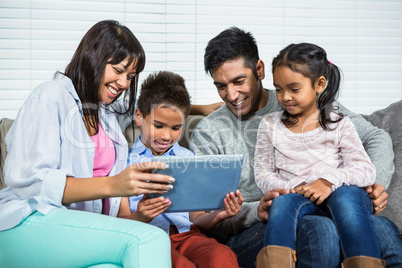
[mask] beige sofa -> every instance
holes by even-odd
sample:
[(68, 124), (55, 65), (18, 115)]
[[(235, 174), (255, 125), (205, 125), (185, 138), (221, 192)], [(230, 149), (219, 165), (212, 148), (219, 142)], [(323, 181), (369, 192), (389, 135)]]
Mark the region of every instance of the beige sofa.
[[(388, 205), (386, 210), (380, 214), (389, 218), (402, 230), (402, 115), (402, 100), (383, 109), (375, 112), (370, 115), (364, 115), (364, 117), (374, 125), (387, 131), (390, 135), (393, 141), (393, 145), (395, 156), (394, 162), (396, 169), (389, 187), (386, 191), (389, 195)], [(5, 187), (3, 176), (4, 161), (7, 153), (4, 138), (13, 121), (4, 117), (0, 122), (0, 189)], [(178, 141), (181, 145), (188, 148), (188, 141), (194, 128), (203, 117), (203, 116), (197, 116), (191, 115), (187, 118), (182, 138)], [(130, 146), (139, 134), (139, 129), (135, 126), (132, 125), (124, 132), (128, 142)]]

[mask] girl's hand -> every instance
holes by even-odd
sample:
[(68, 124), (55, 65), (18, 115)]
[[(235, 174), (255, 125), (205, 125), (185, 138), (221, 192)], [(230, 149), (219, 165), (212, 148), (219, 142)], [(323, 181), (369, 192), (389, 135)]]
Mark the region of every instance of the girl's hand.
[(165, 197), (160, 197), (149, 199), (147, 198), (147, 194), (145, 194), (143, 198), (139, 201), (136, 211), (131, 214), (133, 215), (129, 218), (143, 222), (147, 223), (151, 221), (156, 217), (162, 213), (171, 205), (171, 201), (168, 199), (163, 198)]
[(156, 162), (148, 162), (135, 164), (129, 166), (119, 174), (109, 178), (111, 186), (110, 187), (110, 196), (130, 196), (151, 193), (165, 193), (174, 187), (170, 183), (174, 182), (174, 178), (166, 175), (156, 174), (150, 173), (150, 170), (155, 169), (163, 169), (167, 167), (166, 163)]
[(224, 202), (225, 206), (225, 210), (221, 210), (217, 212), (216, 218), (219, 220), (222, 220), (236, 215), (240, 212), (242, 204), (244, 200), (243, 196), (242, 195), (239, 190), (236, 190), (236, 195), (232, 192), (226, 195)]
[(332, 193), (332, 184), (328, 181), (322, 178), (321, 178), (314, 181), (309, 185), (304, 185), (295, 187), (294, 190), (297, 193), (309, 199), (310, 201), (319, 205)]
[(298, 185), (294, 188), (289, 189), (289, 192), (292, 193), (296, 193), (295, 188), (299, 186), (303, 186), (307, 184), (304, 182)]

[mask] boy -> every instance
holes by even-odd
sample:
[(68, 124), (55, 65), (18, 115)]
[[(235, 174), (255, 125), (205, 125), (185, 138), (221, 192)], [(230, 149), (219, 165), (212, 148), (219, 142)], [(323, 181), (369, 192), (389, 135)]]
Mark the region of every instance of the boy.
[[(123, 198), (118, 216), (150, 223), (163, 229), (169, 234), (171, 240), (172, 260), (173, 267), (192, 267), (206, 265), (212, 267), (238, 267), (237, 258), (233, 251), (227, 246), (219, 243), (215, 240), (203, 235), (199, 230), (206, 231), (225, 219), (236, 215), (240, 210), (243, 198), (239, 191), (232, 193), (228, 194), (224, 200), (226, 210), (216, 211), (212, 213), (199, 212), (163, 213), (172, 202), (162, 197), (150, 199), (145, 196), (135, 196), (128, 198)], [(128, 165), (135, 163), (151, 161), (153, 157), (158, 155), (183, 156), (192, 156), (192, 152), (180, 146), (177, 142), (180, 137), (185, 119), (189, 112), (190, 106), (190, 98), (185, 86), (184, 79), (180, 76), (170, 72), (163, 71), (156, 74), (152, 74), (143, 82), (138, 102), (138, 107), (135, 112), (135, 121), (141, 130), (141, 134), (130, 149), (128, 159)]]

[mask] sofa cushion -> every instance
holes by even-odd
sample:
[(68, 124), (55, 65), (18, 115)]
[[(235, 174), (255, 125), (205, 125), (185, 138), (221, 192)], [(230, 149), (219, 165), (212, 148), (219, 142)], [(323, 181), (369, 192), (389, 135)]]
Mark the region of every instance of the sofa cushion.
[(392, 104), (384, 109), (373, 112), (371, 115), (365, 116), (366, 119), (374, 125), (385, 130), (390, 134), (393, 144), (393, 148), (395, 156), (394, 160), (395, 168), (395, 172), (391, 181), (390, 185), (387, 190), (389, 197), (386, 210), (385, 210), (378, 215), (385, 216), (393, 221), (399, 228), (402, 232), (402, 206), (401, 208), (402, 200), (402, 115), (402, 100)]

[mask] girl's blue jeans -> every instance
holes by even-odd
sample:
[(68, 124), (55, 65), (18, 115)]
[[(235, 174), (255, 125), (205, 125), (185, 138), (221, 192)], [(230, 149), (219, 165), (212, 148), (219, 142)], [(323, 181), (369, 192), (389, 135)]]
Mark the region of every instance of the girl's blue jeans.
[(269, 217), (265, 233), (264, 245), (276, 245), (288, 247), (295, 249), (296, 247), (297, 226), (303, 216), (308, 215), (322, 215), (330, 217), (335, 224), (339, 235), (343, 257), (346, 258), (362, 255), (381, 259), (379, 243), (374, 227), (370, 218), (372, 211), (372, 203), (368, 195), (363, 189), (353, 186), (342, 186), (335, 191), (327, 198), (323, 204), (319, 206), (309, 200), (301, 195), (295, 194), (282, 195), (274, 199), (269, 211)]

